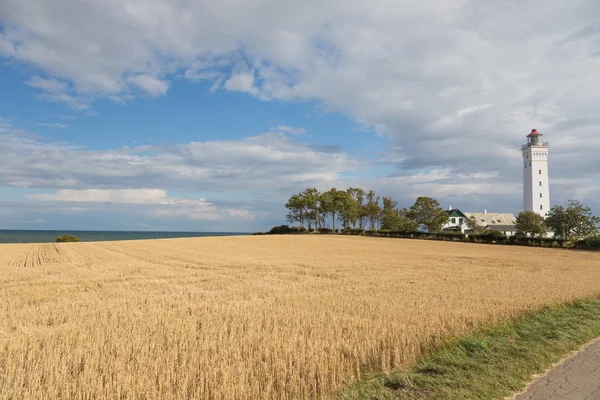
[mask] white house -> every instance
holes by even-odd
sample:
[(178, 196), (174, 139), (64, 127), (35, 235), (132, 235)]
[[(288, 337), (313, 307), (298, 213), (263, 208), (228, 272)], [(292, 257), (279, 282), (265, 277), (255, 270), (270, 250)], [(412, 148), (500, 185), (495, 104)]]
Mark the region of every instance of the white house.
[(516, 232), (516, 217), (511, 213), (500, 213), (488, 212), (485, 209), (484, 212), (469, 212), (465, 213), (469, 218), (473, 217), (476, 224), (486, 230), (502, 231), (506, 236), (513, 236)]
[(468, 228), (468, 221), (469, 217), (465, 214), (460, 211), (460, 210), (449, 207), (446, 211), (449, 217), (448, 222), (442, 226), (442, 230), (444, 231), (453, 232), (451, 231), (464, 233)]

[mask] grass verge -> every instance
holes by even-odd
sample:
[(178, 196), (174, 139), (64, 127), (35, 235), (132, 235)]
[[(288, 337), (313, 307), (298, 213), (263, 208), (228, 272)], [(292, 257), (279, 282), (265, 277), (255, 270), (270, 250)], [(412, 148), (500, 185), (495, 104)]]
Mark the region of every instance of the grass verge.
[(451, 340), (422, 357), (410, 370), (395, 371), (389, 374), (370, 374), (336, 394), (339, 399), (502, 399), (523, 389), (535, 373), (540, 373), (586, 343), (600, 336), (600, 297), (593, 297), (562, 305), (554, 305), (535, 312), (528, 312), (513, 320), (507, 320), (492, 327), (482, 329), (468, 336)]

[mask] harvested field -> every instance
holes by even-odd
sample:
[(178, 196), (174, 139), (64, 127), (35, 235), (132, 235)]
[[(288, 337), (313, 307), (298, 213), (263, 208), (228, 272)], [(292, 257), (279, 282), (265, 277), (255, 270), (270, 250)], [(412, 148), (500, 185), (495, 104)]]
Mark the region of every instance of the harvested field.
[(0, 398), (125, 398), (148, 399), (192, 398), (310, 398), (331, 393), (366, 370), (387, 370), (412, 363), (422, 350), (446, 337), (524, 310), (600, 293), (600, 254), (560, 250), (427, 241), (335, 236), (257, 236), (84, 243), (0, 245)]

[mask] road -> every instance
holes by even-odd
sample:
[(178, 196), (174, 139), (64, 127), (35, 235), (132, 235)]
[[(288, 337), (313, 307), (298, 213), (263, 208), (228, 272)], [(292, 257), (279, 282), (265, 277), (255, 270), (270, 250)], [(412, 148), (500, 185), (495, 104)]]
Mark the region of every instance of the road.
[(562, 363), (553, 369), (547, 374), (536, 381), (523, 393), (515, 397), (515, 400), (600, 400), (600, 340), (597, 340), (582, 351)]

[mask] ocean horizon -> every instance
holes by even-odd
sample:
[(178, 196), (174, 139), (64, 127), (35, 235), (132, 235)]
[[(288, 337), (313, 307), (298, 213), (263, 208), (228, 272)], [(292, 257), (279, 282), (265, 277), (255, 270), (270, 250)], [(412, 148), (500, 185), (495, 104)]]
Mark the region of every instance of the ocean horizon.
[(153, 239), (176, 238), (204, 237), (217, 236), (227, 236), (250, 235), (252, 233), (244, 232), (192, 232), (148, 231), (100, 231), (78, 230), (0, 230), (0, 243), (36, 243), (55, 242), (57, 236), (68, 234), (78, 237), (81, 242), (111, 241), (122, 240), (138, 240)]

